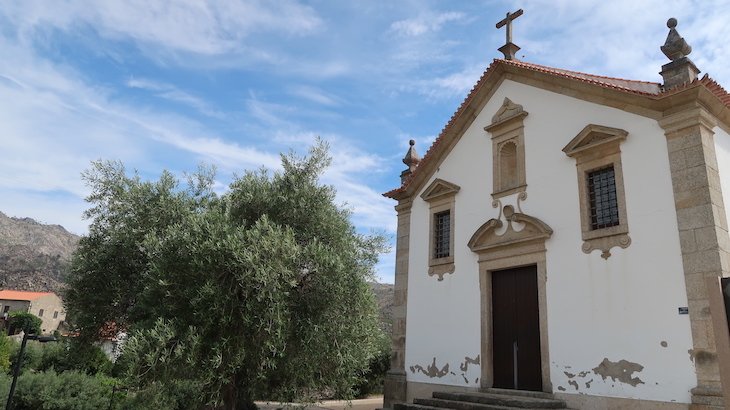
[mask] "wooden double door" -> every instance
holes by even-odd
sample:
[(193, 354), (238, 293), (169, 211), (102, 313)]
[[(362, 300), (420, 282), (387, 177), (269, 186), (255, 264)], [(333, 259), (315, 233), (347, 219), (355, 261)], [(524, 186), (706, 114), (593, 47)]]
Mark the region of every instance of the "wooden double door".
[(540, 391), (542, 387), (539, 311), (537, 276), (537, 266), (529, 266), (492, 272), (492, 338), (494, 387), (512, 389)]

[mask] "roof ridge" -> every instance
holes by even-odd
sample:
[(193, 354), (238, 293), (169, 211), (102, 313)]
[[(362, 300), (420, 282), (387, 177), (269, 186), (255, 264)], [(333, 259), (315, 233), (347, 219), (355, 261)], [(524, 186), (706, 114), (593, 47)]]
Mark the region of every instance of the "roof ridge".
[(598, 78), (631, 82), (661, 86), (661, 83), (650, 81), (630, 79), (618, 77), (614, 77), (578, 71), (554, 67), (533, 63), (521, 61), (498, 59), (505, 62), (518, 65), (522, 65), (538, 67), (547, 69), (552, 70), (557, 70), (566, 73), (584, 75), (593, 77)]

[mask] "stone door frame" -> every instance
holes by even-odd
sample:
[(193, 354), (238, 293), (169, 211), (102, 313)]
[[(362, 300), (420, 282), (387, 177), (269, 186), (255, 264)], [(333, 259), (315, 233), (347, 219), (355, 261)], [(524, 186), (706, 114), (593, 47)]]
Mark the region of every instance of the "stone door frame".
[[(546, 291), (547, 274), (545, 241), (549, 239), (553, 232), (549, 226), (537, 218), (516, 211), (509, 205), (504, 207), (499, 219), (492, 219), (483, 224), (473, 235), (468, 244), (469, 248), (478, 255), (478, 269), (480, 288), (481, 357), (484, 358), (482, 362), (480, 382), (482, 388), (493, 387), (492, 307), (491, 298), (492, 272), (507, 269), (536, 265), (537, 275), (542, 383), (543, 392), (552, 392), (552, 385), (550, 379), (550, 369), (548, 335)], [(522, 225), (522, 229), (516, 230), (514, 224)], [(503, 214), (505, 222), (501, 220)]]
[(492, 322), (492, 311), (491, 294), (492, 272), (532, 265), (536, 265), (537, 269), (538, 302), (539, 310), (540, 342), (542, 383), (542, 389), (546, 392), (552, 392), (552, 385), (550, 381), (549, 351), (547, 331), (546, 276), (546, 254), (544, 250), (535, 252), (525, 253), (492, 260), (479, 260), (480, 301), (481, 307), (481, 354), (484, 359), (481, 371), (481, 388), (492, 387), (494, 378), (493, 371)]

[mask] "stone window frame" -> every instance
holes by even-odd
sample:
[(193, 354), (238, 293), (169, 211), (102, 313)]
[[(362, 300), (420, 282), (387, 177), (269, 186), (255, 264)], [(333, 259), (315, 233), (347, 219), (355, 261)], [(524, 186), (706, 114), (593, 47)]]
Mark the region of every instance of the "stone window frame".
[[(455, 213), (455, 197), (461, 188), (457, 185), (437, 178), (424, 191), (420, 197), (429, 204), (429, 243), (428, 248), (429, 268), (428, 272), (429, 276), (438, 275), (438, 281), (442, 281), (445, 274), (451, 274), (455, 271), (454, 254), (455, 226), (456, 222)], [(435, 215), (445, 211), (449, 211), (450, 222), (449, 243), (449, 255), (445, 257), (439, 258), (434, 258), (435, 240)]]
[[(583, 252), (588, 254), (597, 249), (602, 250), (601, 257), (607, 259), (611, 256), (610, 249), (617, 246), (623, 248), (627, 248), (631, 242), (626, 208), (626, 204), (620, 145), (628, 137), (628, 132), (622, 129), (593, 124), (589, 124), (563, 148), (563, 152), (568, 156), (576, 160), (581, 228), (583, 244), (582, 248)], [(613, 166), (615, 179), (617, 203), (619, 214), (619, 224), (604, 228), (592, 229), (590, 210), (590, 201), (588, 189), (588, 174), (594, 171)]]
[[(527, 186), (526, 182), (525, 159), (524, 126), (524, 119), (528, 114), (521, 105), (513, 103), (509, 98), (505, 98), (503, 104), (493, 117), (490, 125), (483, 129), (492, 135), (493, 192), (491, 196), (495, 199), (525, 191)], [(514, 144), (516, 148), (515, 168), (513, 178), (517, 182), (512, 185), (505, 185), (505, 179), (503, 174), (501, 151), (508, 144)]]

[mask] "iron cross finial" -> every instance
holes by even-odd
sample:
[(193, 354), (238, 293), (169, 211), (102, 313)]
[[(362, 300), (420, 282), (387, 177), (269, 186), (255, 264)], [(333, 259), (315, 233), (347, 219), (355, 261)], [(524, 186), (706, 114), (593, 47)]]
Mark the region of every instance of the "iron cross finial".
[(506, 25), (506, 44), (498, 49), (498, 50), (502, 52), (507, 60), (511, 60), (515, 59), (515, 54), (520, 48), (512, 42), (512, 21), (523, 14), (523, 10), (520, 9), (513, 13), (507, 13), (505, 18), (497, 23), (496, 26), (498, 29)]

